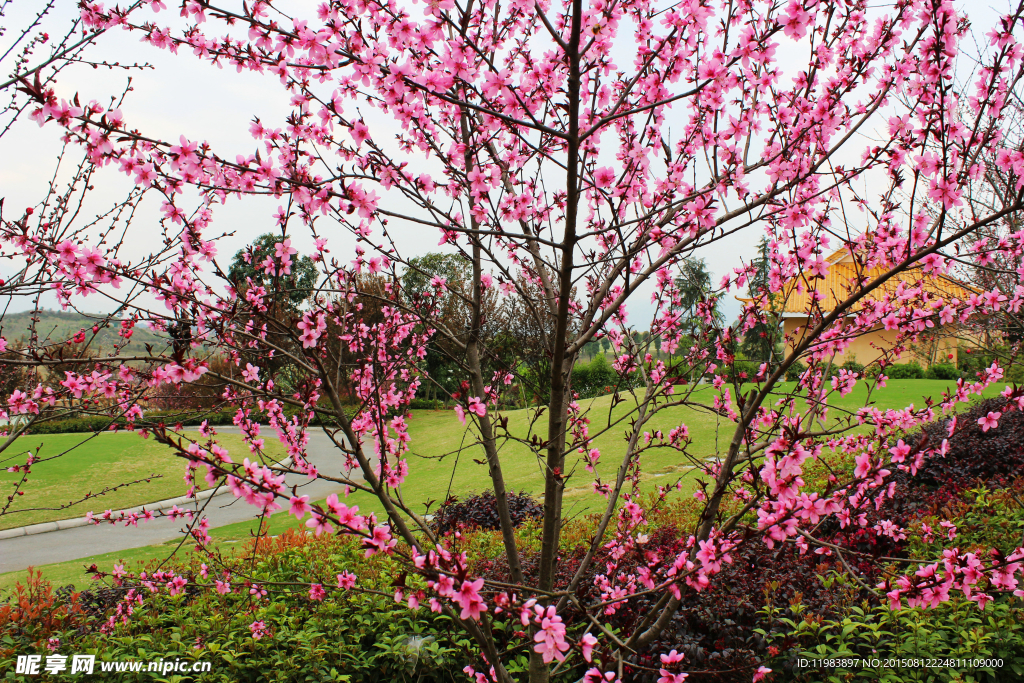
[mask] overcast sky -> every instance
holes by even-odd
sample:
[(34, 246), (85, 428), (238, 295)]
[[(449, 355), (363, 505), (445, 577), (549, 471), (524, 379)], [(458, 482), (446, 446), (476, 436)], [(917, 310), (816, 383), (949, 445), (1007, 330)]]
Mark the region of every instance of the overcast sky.
[[(190, 139), (208, 141), (223, 158), (252, 154), (256, 146), (247, 129), (254, 115), (274, 127), (283, 126), (290, 107), (276, 76), (236, 72), (234, 68), (219, 69), (199, 60), (184, 50), (177, 56), (139, 41), (139, 34), (113, 30), (104, 35), (90, 53), (93, 59), (124, 63), (146, 63), (154, 68), (131, 72), (75, 66), (65, 71), (58, 87), (58, 96), (70, 98), (77, 91), (83, 102), (95, 99), (105, 104), (126, 87), (128, 75), (132, 75), (132, 91), (121, 108), (129, 124), (151, 136), (175, 140), (182, 134)], [(18, 134), (0, 138), (0, 196), (6, 197), (8, 211), (35, 204), (41, 199), (59, 147), (60, 128), (52, 123), (42, 128), (27, 120), (20, 122)], [(250, 196), (215, 208), (215, 232), (229, 231), (236, 234), (220, 243), (218, 261), (225, 266), (233, 254), (256, 236), (275, 229), (272, 215), (280, 200)], [(742, 238), (719, 243), (703, 252), (714, 275), (714, 281), (754, 254), (756, 240), (750, 232)], [(96, 209), (123, 197), (131, 187), (127, 178), (113, 168), (100, 170), (92, 200)], [(130, 253), (146, 253), (160, 230), (156, 225), (158, 201), (151, 201), (142, 214), (128, 246)], [(407, 254), (437, 251), (438, 235), (431, 229), (422, 228), (402, 234)], [(998, 14), (987, 3), (961, 3), (981, 36)], [(16, 0), (3, 21), (9, 27), (22, 26), (28, 13), (41, 4), (40, 0)], [(76, 12), (76, 0), (57, 0), (59, 9), (46, 28), (56, 34)], [(343, 261), (351, 260), (352, 240), (342, 234), (330, 235), (332, 254)], [(278, 3), (298, 7), (294, 14), (315, 16), (316, 2)], [(729, 320), (736, 316), (740, 306), (731, 298), (723, 305)], [(297, 247), (308, 252), (312, 245), (306, 235), (296, 235)], [(171, 0), (167, 0), (170, 9), (159, 16), (170, 20), (177, 15)], [(9, 42), (10, 34), (0, 39), (1, 53)], [(643, 327), (642, 314), (631, 317), (631, 321)], [(645, 306), (637, 306), (636, 313), (642, 313)], [(212, 33), (223, 33), (219, 26)]]

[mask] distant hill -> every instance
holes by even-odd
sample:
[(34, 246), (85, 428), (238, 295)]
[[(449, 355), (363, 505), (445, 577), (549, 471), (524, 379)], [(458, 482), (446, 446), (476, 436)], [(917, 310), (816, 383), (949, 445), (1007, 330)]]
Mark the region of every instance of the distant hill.
[[(104, 354), (110, 353), (117, 342), (122, 341), (118, 334), (119, 322), (113, 321), (110, 327), (100, 330), (93, 341), (93, 326), (104, 322), (107, 317), (102, 314), (91, 315), (74, 312), (43, 310), (9, 313), (0, 318), (0, 335), (6, 338), (10, 346), (17, 347), (19, 340), (28, 340), (34, 317), (35, 331), (41, 344), (65, 341), (84, 329), (87, 341), (91, 340), (90, 348)], [(142, 322), (135, 326), (128, 346), (121, 351), (120, 355), (137, 354), (146, 353), (146, 344), (152, 345), (154, 353), (162, 351), (166, 348), (166, 337), (153, 331)]]

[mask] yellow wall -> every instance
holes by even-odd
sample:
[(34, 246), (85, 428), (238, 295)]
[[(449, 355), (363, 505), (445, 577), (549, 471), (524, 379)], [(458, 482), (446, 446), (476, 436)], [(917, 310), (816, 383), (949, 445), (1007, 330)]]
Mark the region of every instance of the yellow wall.
[[(945, 335), (940, 331), (936, 342), (922, 342), (905, 351), (897, 362), (902, 363), (917, 362), (926, 367), (933, 362), (956, 364), (958, 359), (957, 352), (958, 339), (950, 332)], [(841, 364), (852, 357), (859, 363), (865, 365), (875, 360), (882, 355), (882, 349), (890, 349), (895, 343), (896, 331), (886, 331), (880, 327), (870, 332), (859, 336), (851, 341), (845, 352), (836, 356), (836, 363)], [(807, 317), (788, 317), (783, 319), (783, 329), (786, 336), (792, 339), (786, 343), (786, 354), (790, 353), (806, 331)], [(804, 328), (797, 334), (798, 327)], [(947, 357), (952, 353), (952, 358)]]

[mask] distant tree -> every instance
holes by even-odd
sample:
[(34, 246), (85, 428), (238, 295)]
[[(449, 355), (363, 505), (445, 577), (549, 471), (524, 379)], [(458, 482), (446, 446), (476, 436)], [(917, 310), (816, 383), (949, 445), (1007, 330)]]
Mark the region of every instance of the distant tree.
[[(781, 337), (781, 317), (773, 307), (763, 312), (762, 318), (743, 334), (740, 349), (750, 359), (772, 363), (778, 356), (778, 348)], [(769, 274), (770, 270), (770, 246), (766, 237), (762, 237), (758, 247), (758, 256), (750, 263), (755, 268), (748, 282), (748, 292), (752, 298), (761, 296), (762, 293), (769, 293), (769, 300), (774, 303), (776, 298), (770, 294)]]
[(343, 339), (347, 324), (355, 323), (372, 330), (385, 323), (385, 307), (394, 288), (393, 281), (384, 275), (373, 273), (360, 273), (353, 278), (354, 291), (350, 300), (347, 296), (336, 296), (329, 308), (331, 314), (325, 318), (327, 342), (326, 356), (323, 360), (324, 366), (343, 395), (350, 400), (355, 398), (355, 388), (352, 381), (352, 370), (358, 366), (358, 358)]
[(283, 262), (273, 258), (283, 251), (294, 250), (290, 246), (290, 240), (273, 233), (265, 233), (255, 239), (253, 243), (235, 254), (227, 276), (241, 295), (252, 286), (265, 287), (271, 299), (285, 301), (296, 308), (309, 298), (316, 285), (317, 271), (313, 258), (306, 256), (295, 258), (291, 255)]
[[(514, 349), (514, 365), (518, 381), (520, 399), (526, 402), (537, 401), (543, 403), (550, 399), (552, 380), (552, 368), (551, 363), (554, 353), (551, 341), (556, 329), (556, 322), (549, 309), (543, 304), (544, 298), (541, 286), (521, 276), (517, 281), (516, 288), (520, 296), (511, 297), (506, 303), (507, 335)], [(571, 370), (563, 380), (571, 383)], [(569, 295), (570, 301), (576, 297), (574, 288)], [(573, 323), (568, 322), (570, 330)]]
[(681, 315), (679, 328), (682, 334), (679, 341), (683, 351), (694, 348), (708, 349), (719, 337), (724, 321), (724, 317), (719, 308), (719, 295), (715, 293), (705, 259), (691, 256), (682, 259), (677, 266), (678, 272), (674, 282), (678, 295), (673, 310)]
[[(401, 278), (403, 297), (412, 310), (432, 309), (431, 317), (435, 316), (443, 321), (443, 327), (450, 333), (433, 336), (427, 344), (426, 355), (421, 367), (426, 371), (428, 379), (421, 388), (422, 395), (430, 399), (437, 399), (439, 388), (443, 394), (452, 395), (459, 390), (461, 378), (461, 360), (463, 353), (457, 340), (463, 331), (464, 313), (469, 308), (469, 302), (466, 298), (467, 284), (472, 268), (471, 264), (458, 254), (429, 253), (410, 260)], [(445, 284), (440, 287), (434, 287), (435, 278), (443, 279)]]
[(401, 277), (402, 297), (409, 310), (429, 319), (435, 331), (427, 345), (425, 358), (419, 367), (426, 372), (428, 379), (421, 387), (422, 396), (436, 399), (439, 392), (457, 398), (465, 394), (470, 383), (466, 355), (471, 335), (476, 338), (484, 374), (488, 376), (496, 370), (513, 371), (523, 356), (521, 338), (512, 333), (511, 311), (495, 286), (484, 287), (480, 293), (480, 323), (474, 323), (473, 263), (462, 254), (434, 252), (410, 259)]
[(711, 272), (708, 271), (708, 265), (703, 258), (690, 257), (682, 260), (679, 264), (679, 274), (676, 279), (676, 285), (679, 289), (679, 299), (692, 333), (699, 324), (698, 306), (702, 303), (710, 303), (713, 308), (712, 312), (717, 322), (721, 323), (724, 318), (718, 307), (718, 298), (712, 294)]
[[(298, 381), (292, 360), (301, 347), (295, 326), (301, 314), (299, 307), (309, 299), (317, 284), (317, 268), (311, 256), (298, 256), (291, 240), (274, 233), (266, 233), (256, 238), (251, 245), (237, 252), (233, 258), (228, 273), (228, 279), (243, 300), (251, 287), (264, 288), (259, 297), (260, 305), (252, 307), (252, 313), (265, 329), (266, 340), (275, 348), (272, 353), (250, 351), (244, 343), (239, 353), (243, 367), (248, 363), (264, 366), (277, 382), (289, 388)], [(174, 339), (191, 330), (191, 323), (180, 321), (173, 327), (169, 326), (168, 331)], [(250, 307), (242, 305), (239, 310), (248, 311)]]
[(441, 296), (446, 301), (457, 299), (462, 292), (452, 287), (463, 284), (470, 278), (473, 264), (460, 254), (432, 252), (410, 259), (401, 277), (401, 283), (405, 297), (415, 303), (432, 296), (435, 289), (430, 282), (436, 277), (443, 278), (449, 286), (442, 291)]

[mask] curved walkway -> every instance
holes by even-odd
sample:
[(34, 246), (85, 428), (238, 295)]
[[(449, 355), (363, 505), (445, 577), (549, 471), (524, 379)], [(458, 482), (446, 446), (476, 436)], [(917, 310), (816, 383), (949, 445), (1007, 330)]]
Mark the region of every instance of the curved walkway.
[[(67, 561), (100, 554), (161, 543), (182, 537), (183, 521), (159, 518), (133, 527), (104, 524), (64, 529), (45, 533), (0, 540), (0, 573), (22, 570), (28, 567)], [(258, 517), (259, 510), (229, 494), (212, 497), (204, 510), (212, 528), (253, 520)], [(343, 455), (322, 430), (310, 430), (306, 457), (320, 471), (327, 474), (342, 472)], [(311, 501), (321, 500), (331, 493), (341, 493), (343, 485), (318, 479), (311, 481), (305, 475), (287, 475), (286, 482), (287, 487), (296, 486), (300, 495), (308, 495)], [(237, 427), (217, 427), (218, 432), (238, 433)], [(288, 514), (287, 507), (273, 514)], [(195, 503), (186, 509), (196, 509)], [(199, 503), (200, 509), (205, 501)]]

